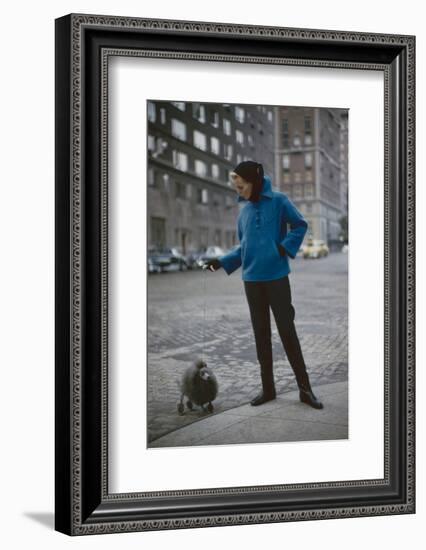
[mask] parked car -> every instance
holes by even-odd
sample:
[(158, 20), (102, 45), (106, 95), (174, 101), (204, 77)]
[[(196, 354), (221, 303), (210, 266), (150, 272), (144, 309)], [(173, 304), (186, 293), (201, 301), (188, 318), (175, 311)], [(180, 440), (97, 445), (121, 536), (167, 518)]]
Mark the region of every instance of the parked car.
[(187, 252), (185, 259), (188, 269), (196, 269), (199, 267), (198, 262), (199, 258), (205, 251), (205, 249), (201, 250), (192, 249)]
[(161, 273), (162, 270), (161, 267), (156, 261), (155, 257), (148, 255), (148, 272), (151, 273)]
[(188, 267), (184, 256), (175, 248), (166, 248), (162, 249), (150, 249), (148, 256), (148, 268), (151, 264), (153, 270), (152, 272), (181, 271), (186, 270)]
[(213, 259), (217, 259), (220, 256), (224, 255), (225, 251), (220, 247), (216, 246), (209, 246), (204, 253), (201, 254), (198, 258), (197, 263), (199, 267), (202, 267), (205, 262)]
[(311, 258), (315, 259), (325, 257), (329, 254), (329, 249), (326, 243), (321, 240), (316, 240), (311, 238), (307, 240), (307, 242), (302, 248), (303, 258), (308, 259), (306, 258)]

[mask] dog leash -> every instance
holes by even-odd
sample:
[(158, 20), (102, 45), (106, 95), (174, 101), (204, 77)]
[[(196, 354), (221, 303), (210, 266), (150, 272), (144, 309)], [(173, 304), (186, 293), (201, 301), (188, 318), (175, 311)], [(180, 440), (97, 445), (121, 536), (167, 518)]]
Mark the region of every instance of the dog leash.
[(206, 268), (208, 267), (203, 265), (202, 269), (203, 269), (203, 319), (203, 323), (202, 350), (202, 361), (205, 362), (205, 336), (206, 328), (205, 330), (206, 322), (206, 278), (207, 274), (206, 272), (208, 268)]

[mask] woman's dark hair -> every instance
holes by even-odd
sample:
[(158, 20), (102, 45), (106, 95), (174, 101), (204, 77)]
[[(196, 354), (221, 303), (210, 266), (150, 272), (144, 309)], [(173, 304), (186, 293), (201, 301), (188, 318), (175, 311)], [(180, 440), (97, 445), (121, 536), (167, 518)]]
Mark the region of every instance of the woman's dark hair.
[(237, 174), (242, 178), (248, 182), (253, 184), (252, 192), (249, 200), (256, 203), (259, 199), (263, 184), (264, 171), (262, 164), (258, 163), (254, 161), (243, 161), (237, 165), (233, 172)]

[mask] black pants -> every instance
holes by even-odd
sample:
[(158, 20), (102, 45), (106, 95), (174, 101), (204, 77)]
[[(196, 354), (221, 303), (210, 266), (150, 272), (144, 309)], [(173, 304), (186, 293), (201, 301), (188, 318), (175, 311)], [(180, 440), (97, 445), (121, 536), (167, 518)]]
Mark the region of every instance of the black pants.
[(260, 365), (263, 390), (266, 394), (275, 394), (271, 334), (270, 307), (273, 313), (279, 334), (285, 351), (296, 378), (299, 388), (310, 389), (309, 380), (303, 356), (294, 323), (295, 310), (291, 302), (291, 292), (289, 278), (285, 277), (271, 281), (248, 282), (244, 280), (245, 292), (247, 297), (256, 344), (257, 356)]

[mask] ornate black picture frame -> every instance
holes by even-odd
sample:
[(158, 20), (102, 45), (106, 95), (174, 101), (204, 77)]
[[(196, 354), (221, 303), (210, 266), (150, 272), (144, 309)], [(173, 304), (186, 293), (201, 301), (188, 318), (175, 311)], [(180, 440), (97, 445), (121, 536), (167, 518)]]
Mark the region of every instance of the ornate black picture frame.
[[(56, 20), (56, 378), (55, 475), (56, 491), (55, 528), (65, 534), (76, 535), (212, 526), (415, 513), (414, 391), (415, 387), (414, 359), (415, 287), (414, 275), (415, 179), (415, 37), (407, 36), (180, 21), (72, 14)], [(108, 101), (107, 92), (108, 58), (116, 55), (291, 65), (382, 71), (384, 75), (384, 133), (385, 291), (384, 475), (383, 479), (337, 482), (119, 494), (108, 493), (107, 444), (108, 363), (107, 296), (107, 195), (108, 191), (107, 144)]]

